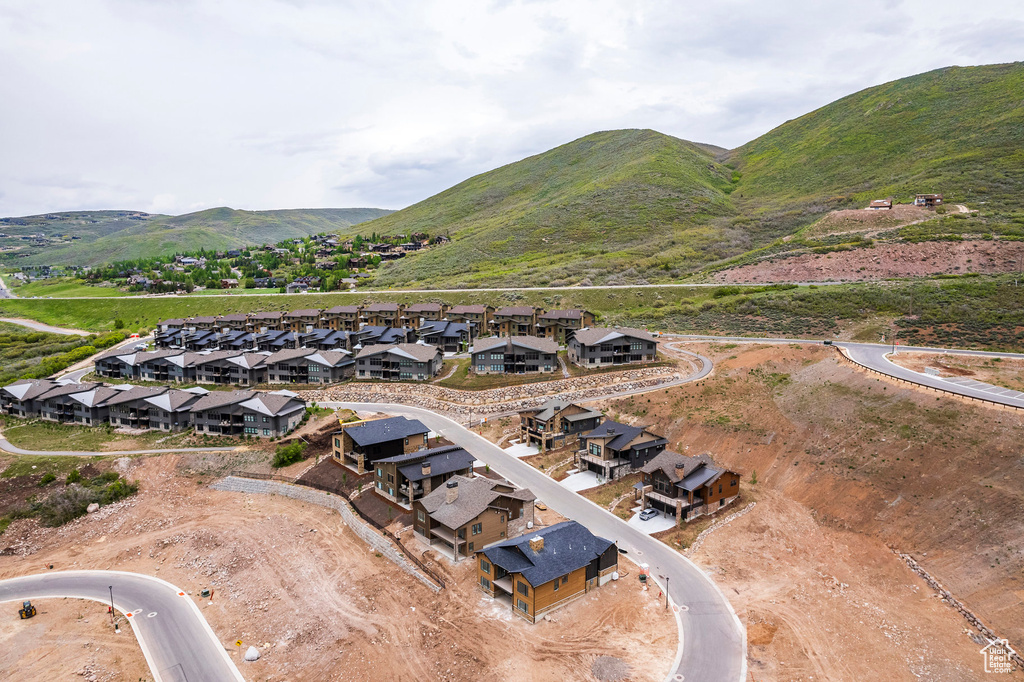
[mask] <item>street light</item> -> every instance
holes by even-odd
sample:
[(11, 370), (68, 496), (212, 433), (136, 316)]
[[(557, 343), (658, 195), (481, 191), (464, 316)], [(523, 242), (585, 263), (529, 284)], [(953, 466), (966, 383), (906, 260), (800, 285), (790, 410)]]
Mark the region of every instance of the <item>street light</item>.
[(114, 604), (112, 596), (112, 586), (113, 585), (109, 586), (110, 594), (110, 609), (112, 624), (114, 623)]
[(665, 579), (665, 608), (667, 611), (669, 604), (669, 597), (668, 593), (669, 583), (669, 575), (660, 575), (659, 573), (659, 578)]

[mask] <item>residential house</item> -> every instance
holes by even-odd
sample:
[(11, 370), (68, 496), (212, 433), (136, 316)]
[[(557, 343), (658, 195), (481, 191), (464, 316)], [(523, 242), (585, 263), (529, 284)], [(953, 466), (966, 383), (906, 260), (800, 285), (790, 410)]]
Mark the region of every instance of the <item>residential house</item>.
[(308, 382), (312, 384), (321, 383), (325, 384), (339, 382), (352, 377), (354, 373), (355, 363), (350, 352), (342, 350), (327, 350), (323, 351), (317, 351), (313, 354), (306, 357), (308, 368), (307, 374)]
[(226, 350), (239, 351), (254, 350), (256, 345), (256, 335), (243, 330), (230, 330), (230, 329), (218, 335), (217, 342), (217, 348), (220, 350)]
[[(41, 410), (41, 397), (49, 391), (62, 384), (49, 379), (23, 379), (15, 382), (0, 389), (0, 408), (4, 414), (21, 417), (39, 417)], [(87, 390), (99, 384), (89, 384), (81, 390)]]
[(157, 327), (158, 331), (166, 331), (173, 328), (180, 329), (185, 326), (185, 320), (181, 318), (172, 318), (170, 319), (166, 319), (158, 322)]
[(681, 521), (687, 521), (702, 515), (711, 514), (735, 500), (740, 492), (740, 474), (715, 465), (709, 453), (705, 453), (695, 456), (689, 456), (665, 450), (643, 466), (642, 499), (642, 508), (654, 508)]
[(267, 359), (269, 355), (265, 352), (260, 353), (242, 353), (224, 358), (227, 367), (229, 383), (233, 385), (250, 386), (267, 382), (268, 368)]
[(181, 328), (171, 328), (155, 332), (154, 337), (154, 345), (158, 348), (181, 348), (182, 338), (186, 332)]
[(868, 208), (871, 210), (891, 210), (894, 202), (890, 199), (882, 199), (880, 200), (875, 200), (871, 201)]
[(382, 327), (400, 327), (402, 322), (403, 308), (399, 304), (393, 303), (373, 303), (364, 307), (361, 312), (361, 321), (364, 325)]
[(470, 556), (487, 545), (520, 536), (534, 520), (534, 504), (536, 497), (529, 489), (519, 489), (507, 481), (480, 476), (474, 477), (458, 474), (413, 501), (414, 520), (413, 527), (418, 539), (454, 558)]
[(414, 329), (418, 329), (423, 324), (427, 322), (443, 320), (448, 306), (436, 303), (419, 303), (406, 306), (401, 317), (403, 326), (408, 326)]
[(290, 348), (275, 352), (266, 358), (266, 364), (268, 368), (268, 375), (267, 382), (272, 383), (308, 383), (308, 364), (305, 358), (316, 353), (316, 349), (302, 348)]
[(257, 312), (250, 315), (247, 323), (248, 331), (255, 332), (264, 332), (284, 329), (283, 322), (283, 314), (280, 312)]
[(442, 321), (424, 321), (417, 330), (419, 340), (426, 344), (439, 347), (445, 353), (458, 353), (468, 346), (470, 340), (470, 326), (466, 323)]
[(193, 353), (186, 353), (184, 361), (186, 366), (194, 368), (195, 381), (201, 383), (209, 383), (223, 385), (231, 385), (236, 383), (237, 372), (233, 370), (238, 367), (231, 359), (241, 356), (243, 352), (237, 351), (205, 351)]
[(137, 378), (135, 359), (137, 352), (128, 351), (124, 348), (115, 348), (105, 353), (94, 360), (94, 371), (98, 376), (119, 379)]
[(195, 428), (198, 433), (209, 433), (225, 435), (247, 435), (274, 438), (284, 436), (299, 424), (305, 412), (306, 404), (293, 393), (285, 391), (262, 393), (246, 390), (228, 392), (215, 391), (203, 396), (193, 404), (190, 410)]
[(320, 350), (350, 350), (354, 342), (354, 336), (346, 331), (337, 331), (329, 329), (313, 329), (308, 332), (298, 334), (298, 344), (303, 347), (314, 348)]
[(196, 330), (216, 330), (218, 327), (218, 318), (215, 316), (198, 316), (187, 319), (186, 328), (192, 328)]
[(107, 399), (119, 393), (121, 389), (109, 386), (97, 386), (81, 392), (74, 393), (69, 396), (72, 402), (74, 414), (73, 419), (74, 423), (90, 426), (109, 422), (109, 407), (106, 403)]
[(395, 328), (383, 326), (365, 325), (353, 335), (361, 346), (403, 343), (412, 343), (416, 340), (415, 330), (403, 327)]
[(119, 391), (106, 399), (104, 403), (109, 411), (108, 418), (111, 426), (146, 430), (150, 429), (150, 411), (155, 407), (145, 399), (162, 395), (169, 390), (164, 387), (154, 387), (135, 386)]
[(536, 408), (520, 411), (520, 442), (537, 446), (543, 451), (555, 449), (576, 444), (580, 434), (592, 431), (601, 423), (604, 417), (601, 413), (561, 399), (555, 398)]
[(343, 424), (341, 430), (333, 434), (332, 443), (332, 455), (335, 462), (354, 469), (361, 475), (373, 470), (373, 465), (377, 460), (401, 454), (408, 454), (427, 447), (429, 429), (417, 420), (410, 420), (404, 417), (393, 417), (382, 419)]
[(219, 327), (222, 331), (226, 330), (251, 331), (248, 327), (249, 315), (245, 314), (230, 314), (221, 316), (218, 320)]
[(558, 346), (556, 342), (532, 336), (512, 336), (477, 339), (469, 350), (471, 357), (471, 370), (479, 374), (516, 374), (546, 372), (552, 372), (558, 367), (557, 356)]
[(553, 340), (560, 344), (566, 343), (567, 335), (582, 328), (593, 326), (595, 319), (593, 313), (579, 309), (570, 309), (566, 310), (553, 310), (538, 315), (536, 335), (540, 337)]
[(36, 416), (42, 419), (62, 423), (71, 423), (75, 421), (76, 403), (71, 396), (100, 386), (94, 383), (82, 384), (55, 382), (54, 386), (35, 398)]
[(439, 488), (455, 474), (472, 477), (475, 456), (458, 446), (444, 446), (395, 455), (374, 461), (374, 483), (377, 494), (410, 509), (413, 502)]
[(320, 321), (321, 313), (320, 309), (301, 309), (286, 313), (284, 316), (284, 324), (286, 328), (293, 332), (305, 332), (318, 326)]
[(292, 281), (286, 285), (286, 294), (305, 293), (308, 291), (309, 287), (308, 283), (296, 281)]
[(491, 316), (495, 310), (492, 306), (482, 305), (459, 305), (451, 308), (446, 314), (446, 319), (452, 322), (459, 322), (468, 324), (471, 332), (471, 338), (475, 338), (480, 335), (490, 333), (490, 328)]
[(921, 206), (929, 208), (933, 208), (943, 204), (943, 194), (917, 194), (914, 203), (915, 206)]
[(667, 445), (667, 440), (643, 427), (628, 426), (608, 419), (592, 431), (578, 435), (582, 447), (578, 454), (578, 471), (593, 471), (606, 480), (611, 480), (640, 469), (664, 450)]
[(496, 336), (516, 336), (533, 335), (536, 331), (538, 310), (531, 306), (512, 306), (498, 309), (493, 312), (490, 323), (490, 332)]
[(337, 306), (324, 310), (321, 315), (321, 324), (329, 329), (349, 332), (353, 332), (359, 330), (360, 322), (361, 307), (356, 305), (352, 306)]
[(356, 357), (356, 378), (392, 381), (404, 380), (411, 381), (424, 381), (432, 378), (439, 373), (443, 363), (443, 353), (437, 347), (410, 343), (387, 345), (372, 345), (362, 348)]
[(190, 351), (214, 350), (218, 347), (219, 335), (212, 329), (206, 330), (197, 330), (193, 332), (184, 332), (182, 336), (181, 343), (182, 347)]
[(139, 363), (139, 375), (141, 379), (151, 381), (179, 382), (178, 383), (194, 381), (196, 376), (194, 363), (186, 365), (186, 353), (181, 350), (167, 349), (167, 354), (158, 354), (158, 352), (146, 353)]
[(507, 606), (511, 612), (533, 623), (545, 614), (578, 598), (611, 580), (617, 569), (618, 549), (614, 542), (594, 535), (577, 521), (568, 521), (543, 528), (539, 528), (519, 537), (507, 539), (476, 551), (477, 581), (482, 590)]
[(259, 351), (276, 352), (284, 349), (295, 348), (298, 346), (298, 338), (296, 334), (290, 331), (267, 331), (267, 332), (256, 335), (255, 340), (256, 349)]
[(613, 365), (652, 362), (657, 359), (657, 340), (645, 331), (623, 327), (621, 328), (587, 328), (570, 333), (567, 343), (568, 357), (571, 362), (583, 367), (601, 367)]
[(220, 281), (220, 287), (223, 289), (233, 289), (238, 287), (239, 283), (237, 279), (233, 278), (221, 278)]

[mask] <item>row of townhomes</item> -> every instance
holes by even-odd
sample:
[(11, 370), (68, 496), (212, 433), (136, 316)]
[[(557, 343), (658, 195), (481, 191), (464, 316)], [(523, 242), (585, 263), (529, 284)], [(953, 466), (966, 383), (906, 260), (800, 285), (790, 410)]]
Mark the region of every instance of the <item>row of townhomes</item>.
[(397, 303), (374, 303), (365, 305), (337, 306), (326, 309), (304, 309), (287, 312), (261, 312), (163, 320), (159, 325), (159, 330), (186, 329), (194, 331), (238, 331), (252, 333), (275, 331), (306, 332), (313, 329), (328, 329), (334, 331), (356, 332), (365, 326), (419, 329), (432, 323), (445, 322), (467, 325), (467, 341), (482, 336), (535, 336), (564, 344), (571, 332), (595, 325), (595, 316), (589, 311), (574, 309), (548, 311), (530, 306), (516, 306), (497, 308), (487, 305), (450, 305), (439, 303), (424, 303), (408, 305)]
[(359, 475), (374, 474), (374, 494), (413, 512), (413, 535), (418, 541), (454, 561), (472, 560), (478, 587), (519, 617), (532, 623), (545, 614), (583, 596), (613, 579), (617, 569), (618, 551), (615, 542), (596, 536), (575, 520), (540, 528), (534, 526), (535, 494), (494, 475), (478, 474), (474, 468), (475, 457), (460, 446), (448, 445), (429, 447), (434, 434), (419, 420), (395, 417), (343, 424), (333, 438), (333, 461)]
[(159, 387), (60, 382), (47, 379), (30, 379), (16, 382), (0, 389), (0, 409), (5, 415), (92, 426), (107, 423), (120, 428), (143, 430), (178, 431), (193, 428), (200, 433), (239, 436), (246, 435), (273, 438), (281, 437), (296, 427), (304, 416), (307, 404), (295, 394), (287, 391), (268, 392), (240, 391), (208, 391), (199, 387), (182, 390)]

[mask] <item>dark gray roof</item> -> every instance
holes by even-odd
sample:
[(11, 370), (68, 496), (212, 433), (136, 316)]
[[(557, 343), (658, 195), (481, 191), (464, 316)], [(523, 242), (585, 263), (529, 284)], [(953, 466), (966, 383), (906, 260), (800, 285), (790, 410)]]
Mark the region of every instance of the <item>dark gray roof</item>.
[[(533, 418), (546, 422), (556, 414), (575, 404), (563, 399), (554, 398), (537, 407), (529, 410), (524, 410), (520, 413), (533, 413)], [(564, 418), (570, 421), (576, 421), (593, 418), (599, 418), (603, 416), (601, 413), (575, 405), (584, 411), (574, 415), (569, 415)]]
[[(432, 454), (422, 458), (420, 462), (412, 463), (399, 467), (399, 471), (408, 479), (412, 481), (420, 481), (435, 476), (472, 468), (475, 457), (463, 449), (459, 448), (447, 452)], [(431, 465), (431, 473), (425, 476), (422, 472), (422, 461), (429, 461)]]
[(357, 426), (350, 427), (343, 429), (358, 445), (365, 446), (383, 443), (398, 439), (402, 439), (413, 435), (429, 433), (429, 429), (418, 420), (410, 420), (404, 417), (393, 417), (369, 421)]
[(617, 436), (607, 443), (607, 447), (616, 450), (621, 450), (632, 440), (643, 432), (644, 428), (625, 425), (611, 420), (607, 420), (590, 432), (585, 434), (584, 438), (600, 438), (615, 435)]
[(105, 401), (105, 405), (109, 406), (153, 397), (163, 394), (169, 390), (165, 387), (157, 387), (135, 386), (129, 389), (121, 391), (109, 397)]
[(87, 383), (83, 384), (69, 383), (56, 383), (47, 390), (41, 394), (34, 396), (39, 400), (45, 401), (57, 397), (89, 391), (100, 386), (98, 383)]
[(198, 412), (209, 409), (217, 408), (242, 402), (251, 398), (256, 394), (252, 391), (244, 390), (238, 391), (213, 391), (204, 396), (191, 407), (191, 411)]
[[(587, 565), (613, 545), (612, 541), (594, 535), (587, 528), (575, 521), (568, 521), (534, 531), (522, 536), (494, 544), (481, 551), (492, 563), (510, 572), (520, 573), (532, 585), (536, 587)], [(539, 552), (534, 552), (529, 545), (529, 540), (536, 537), (544, 538), (544, 548)]]
[(677, 483), (703, 465), (714, 464), (710, 454), (704, 453), (694, 456), (683, 455), (666, 449), (641, 468), (643, 472), (652, 473), (661, 470), (673, 483)]
[(699, 468), (691, 474), (687, 476), (677, 485), (687, 491), (694, 491), (709, 483), (711, 483), (719, 477), (724, 471), (710, 465), (706, 465)]
[(469, 353), (474, 353), (492, 350), (503, 346), (507, 352), (511, 352), (512, 347), (528, 348), (539, 352), (552, 354), (558, 352), (558, 345), (555, 341), (528, 335), (506, 337), (495, 337), (478, 339), (470, 349)]

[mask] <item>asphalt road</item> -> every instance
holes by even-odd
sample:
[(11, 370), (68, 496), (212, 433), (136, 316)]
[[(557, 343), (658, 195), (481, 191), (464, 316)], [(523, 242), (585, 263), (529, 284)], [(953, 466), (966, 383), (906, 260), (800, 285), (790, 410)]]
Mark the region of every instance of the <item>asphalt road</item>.
[(536, 469), (514, 457), (484, 438), (466, 429), (454, 421), (423, 409), (394, 404), (342, 403), (320, 403), (325, 407), (379, 411), (418, 419), (431, 429), (468, 450), (496, 471), (518, 485), (528, 487), (551, 508), (566, 517), (577, 520), (598, 535), (615, 541), (635, 562), (648, 563), (654, 576), (667, 576), (671, 601), (684, 607), (679, 614), (681, 633), (681, 650), (673, 675), (683, 675), (685, 680), (698, 680), (702, 682), (738, 682), (746, 679), (746, 637), (744, 629), (722, 592), (696, 565), (670, 547), (630, 526), (623, 520), (568, 489)]
[[(887, 357), (893, 350), (893, 345), (836, 341), (832, 345), (845, 349), (849, 358), (858, 364), (886, 375), (923, 386), (934, 388), (967, 397), (1017, 408), (1024, 408), (1024, 393), (967, 379), (956, 377), (943, 378), (916, 372), (892, 363)], [(673, 337), (694, 340), (739, 343), (822, 344), (822, 340), (784, 338), (726, 337), (691, 335), (665, 335)], [(1024, 354), (900, 345), (895, 347), (902, 352), (915, 352), (996, 358), (1024, 359)]]
[(48, 325), (32, 320), (21, 318), (0, 318), (0, 322), (5, 322), (22, 326), (38, 331), (63, 335), (87, 336), (91, 333), (80, 330), (60, 328)]
[[(192, 599), (173, 585), (156, 578), (139, 574), (114, 571), (62, 571), (21, 577), (0, 581), (0, 602), (65, 597), (89, 599), (109, 605), (112, 585), (115, 609), (125, 614), (135, 633), (156, 682), (245, 682), (243, 678)], [(46, 617), (42, 612), (37, 618)], [(69, 651), (68, 656), (76, 655)]]

